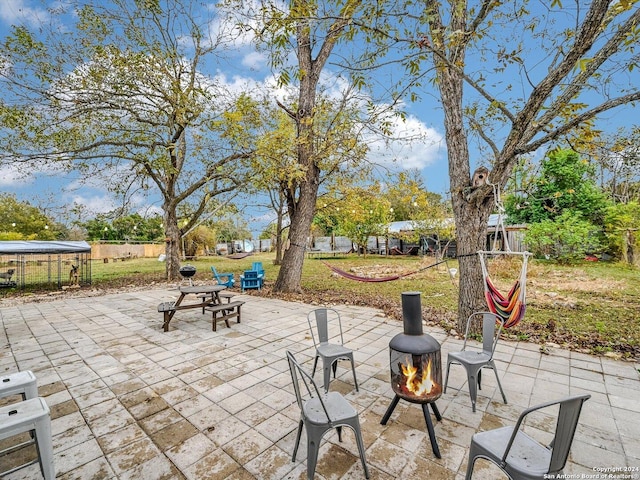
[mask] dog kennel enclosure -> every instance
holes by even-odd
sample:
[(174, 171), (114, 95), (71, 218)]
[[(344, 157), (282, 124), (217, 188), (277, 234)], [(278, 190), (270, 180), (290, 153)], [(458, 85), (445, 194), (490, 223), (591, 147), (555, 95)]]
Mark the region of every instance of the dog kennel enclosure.
[(78, 287), (91, 284), (91, 247), (87, 242), (81, 241), (0, 241), (0, 288), (22, 288), (36, 286)]

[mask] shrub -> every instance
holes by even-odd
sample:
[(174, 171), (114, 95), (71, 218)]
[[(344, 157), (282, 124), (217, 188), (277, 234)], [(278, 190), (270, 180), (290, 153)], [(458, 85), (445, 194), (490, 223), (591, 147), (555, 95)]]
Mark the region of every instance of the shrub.
[(546, 220), (539, 223), (531, 224), (525, 236), (525, 241), (530, 251), (537, 256), (543, 256), (557, 261), (561, 263), (569, 263), (584, 258), (586, 253), (596, 253), (600, 247), (599, 237), (600, 229), (573, 212), (565, 212), (554, 220)]

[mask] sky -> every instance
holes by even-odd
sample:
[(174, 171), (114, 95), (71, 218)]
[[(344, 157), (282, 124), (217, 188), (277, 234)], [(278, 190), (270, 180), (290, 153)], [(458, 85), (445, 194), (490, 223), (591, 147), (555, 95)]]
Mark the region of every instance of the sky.
[[(446, 160), (446, 150), (443, 139), (442, 127), (429, 115), (422, 119), (423, 109), (411, 107), (405, 122), (394, 120), (394, 129), (399, 136), (420, 134), (425, 140), (406, 144), (397, 142), (389, 147), (376, 146), (373, 142), (370, 158), (379, 163), (389, 165), (389, 157), (395, 157), (400, 162), (393, 169), (411, 168), (421, 171), (428, 190), (445, 194), (448, 187)], [(101, 213), (112, 209), (119, 204), (101, 185), (85, 185), (78, 176), (62, 172), (42, 171), (24, 175), (8, 165), (1, 165), (0, 170), (0, 190), (17, 194), (19, 199), (26, 199), (39, 206), (70, 205), (77, 204), (85, 206), (87, 212)], [(232, 88), (243, 89), (248, 85), (273, 85), (273, 75), (267, 64), (265, 53), (256, 52), (247, 39), (240, 38), (236, 42), (236, 59), (228, 62), (224, 71), (214, 73)], [(1, 0), (0, 5), (0, 37), (5, 37), (11, 25), (23, 23), (32, 27), (37, 26), (39, 21), (45, 21), (49, 15), (38, 0)], [(139, 209), (144, 213), (159, 211), (158, 202), (152, 198), (140, 196), (136, 199)], [(255, 216), (246, 219), (251, 223), (258, 221), (261, 225), (273, 214), (257, 209), (249, 209)], [(47, 2), (51, 6), (59, 2)], [(213, 25), (214, 29), (224, 27)]]
[[(422, 135), (423, 140), (407, 143), (394, 142), (390, 147), (372, 143), (370, 160), (389, 166), (389, 158), (396, 158), (398, 162), (394, 169), (416, 169), (420, 172), (427, 190), (446, 195), (449, 185), (447, 159), (442, 114), (434, 95), (428, 90), (434, 86), (426, 85), (421, 93), (420, 101), (413, 103), (407, 102), (403, 105), (407, 114), (406, 121), (395, 121), (392, 130), (401, 136), (406, 133)], [(53, 213), (56, 205), (82, 205), (86, 207), (84, 215), (107, 212), (117, 206), (116, 200), (99, 184), (92, 185), (84, 182), (77, 176), (51, 170), (21, 174), (10, 166), (2, 164), (0, 168), (0, 189), (42, 207), (50, 206)], [(239, 38), (234, 46), (234, 56), (226, 65), (225, 70), (213, 73), (231, 87), (242, 89), (249, 85), (273, 85), (273, 74), (267, 64), (265, 53), (255, 51), (247, 38)], [(54, 7), (63, 0), (44, 2), (36, 0), (0, 0), (0, 38), (4, 37), (11, 25), (22, 23), (32, 27), (37, 26), (38, 22), (47, 20), (49, 13), (43, 6)], [(633, 108), (626, 108), (608, 116), (599, 124), (609, 129), (635, 121)], [(136, 199), (137, 208), (142, 214), (159, 211), (158, 200), (140, 194)], [(252, 218), (245, 218), (251, 223), (263, 226), (271, 214), (254, 208), (247, 208), (246, 212), (251, 212)], [(225, 25), (211, 25), (213, 29), (223, 29)], [(326, 74), (330, 77), (333, 72), (329, 66)], [(479, 151), (472, 154), (480, 156)]]

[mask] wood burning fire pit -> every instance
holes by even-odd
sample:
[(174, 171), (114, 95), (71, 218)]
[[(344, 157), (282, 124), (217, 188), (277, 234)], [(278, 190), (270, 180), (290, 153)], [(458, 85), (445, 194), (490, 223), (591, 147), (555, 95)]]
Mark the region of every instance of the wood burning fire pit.
[(437, 458), (441, 457), (433, 426), (428, 409), (429, 404), (438, 422), (442, 418), (435, 402), (442, 395), (442, 373), (441, 350), (439, 342), (431, 336), (423, 333), (420, 297), (420, 292), (403, 292), (402, 297), (403, 320), (404, 332), (393, 337), (389, 344), (390, 355), (391, 384), (395, 395), (380, 424), (385, 425), (396, 407), (400, 399), (413, 403), (421, 404), (434, 454)]

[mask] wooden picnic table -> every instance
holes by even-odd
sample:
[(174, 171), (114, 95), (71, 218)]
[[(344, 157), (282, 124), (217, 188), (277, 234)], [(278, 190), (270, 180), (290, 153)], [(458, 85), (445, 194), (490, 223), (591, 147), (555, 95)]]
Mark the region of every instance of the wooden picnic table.
[[(177, 310), (192, 309), (199, 308), (203, 309), (208, 306), (213, 305), (220, 305), (221, 301), (219, 293), (227, 287), (224, 285), (195, 285), (191, 286), (179, 286), (180, 296), (175, 302), (163, 302), (158, 307), (158, 311), (164, 313), (164, 320), (163, 329), (166, 333), (169, 328), (169, 324)], [(197, 303), (181, 304), (185, 297), (190, 294), (193, 294), (200, 297), (201, 301)]]

